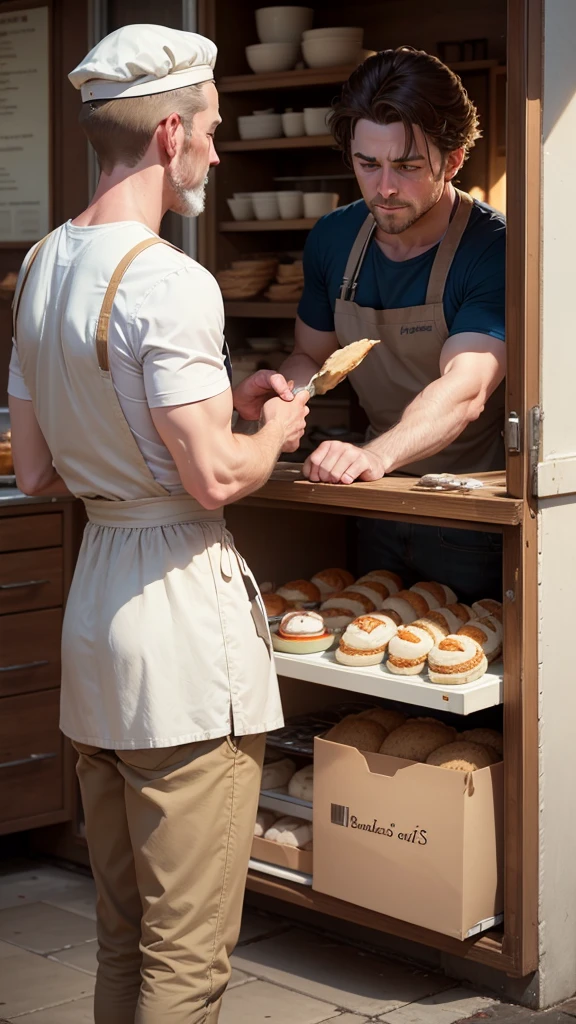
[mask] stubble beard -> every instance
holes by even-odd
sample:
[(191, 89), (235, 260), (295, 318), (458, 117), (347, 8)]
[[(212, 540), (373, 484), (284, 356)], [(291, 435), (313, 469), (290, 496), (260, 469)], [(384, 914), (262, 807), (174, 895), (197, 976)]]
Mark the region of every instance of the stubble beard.
[[(434, 192), (428, 203), (423, 207), (418, 208), (410, 204), (401, 204), (409, 206), (407, 210), (402, 210), (403, 218), (387, 212), (381, 205), (376, 205), (376, 200), (372, 200), (369, 206), (378, 227), (384, 234), (397, 235), (405, 232), (425, 216), (438, 202), (442, 196), (444, 189), (444, 182), (442, 181)], [(394, 211), (394, 206), (390, 205), (390, 210)]]

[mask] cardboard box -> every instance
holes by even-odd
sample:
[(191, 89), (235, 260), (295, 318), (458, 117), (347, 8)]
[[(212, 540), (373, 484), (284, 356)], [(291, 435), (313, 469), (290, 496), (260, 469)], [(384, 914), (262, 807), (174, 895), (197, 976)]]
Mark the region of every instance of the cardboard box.
[(316, 738), (314, 758), (314, 855), (313, 888), (323, 893), (378, 912), (462, 940), (492, 925), (503, 909), (503, 763), (467, 774), (378, 754), (362, 753), (355, 748)]
[(313, 866), (313, 856), (312, 851), (305, 851), (294, 847), (288, 846), (259, 837), (254, 837), (251, 856), (255, 859), (312, 875)]

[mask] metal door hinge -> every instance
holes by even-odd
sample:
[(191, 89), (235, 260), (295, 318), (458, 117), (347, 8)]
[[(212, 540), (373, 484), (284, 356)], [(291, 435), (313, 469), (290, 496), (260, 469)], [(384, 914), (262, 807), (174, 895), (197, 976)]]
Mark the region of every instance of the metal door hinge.
[(509, 453), (520, 453), (521, 449), (521, 429), (519, 415), (513, 411), (509, 413), (506, 429), (506, 447)]
[(531, 488), (531, 492), (532, 496), (537, 496), (538, 490), (538, 482), (537, 478), (541, 441), (542, 412), (540, 406), (533, 406), (528, 413), (529, 447), (529, 465)]

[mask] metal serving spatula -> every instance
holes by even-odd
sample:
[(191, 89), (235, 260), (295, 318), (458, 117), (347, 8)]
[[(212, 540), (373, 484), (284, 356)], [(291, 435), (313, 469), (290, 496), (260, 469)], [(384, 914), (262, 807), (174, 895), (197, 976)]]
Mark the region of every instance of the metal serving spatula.
[(377, 340), (364, 339), (353, 342), (331, 354), (318, 372), (314, 375), (306, 386), (294, 388), (294, 395), (306, 389), (311, 397), (324, 394), (338, 385), (353, 370), (358, 367), (374, 346), (381, 342)]

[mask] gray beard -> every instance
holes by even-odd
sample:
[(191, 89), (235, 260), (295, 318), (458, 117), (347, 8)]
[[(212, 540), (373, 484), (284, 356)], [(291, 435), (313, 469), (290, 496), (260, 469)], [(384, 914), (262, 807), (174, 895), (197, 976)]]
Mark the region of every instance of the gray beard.
[(200, 216), (203, 212), (205, 208), (206, 194), (206, 189), (208, 182), (208, 177), (199, 185), (192, 189), (185, 187), (180, 180), (172, 176), (170, 180), (173, 189), (179, 201), (177, 211), (180, 215), (191, 218)]

